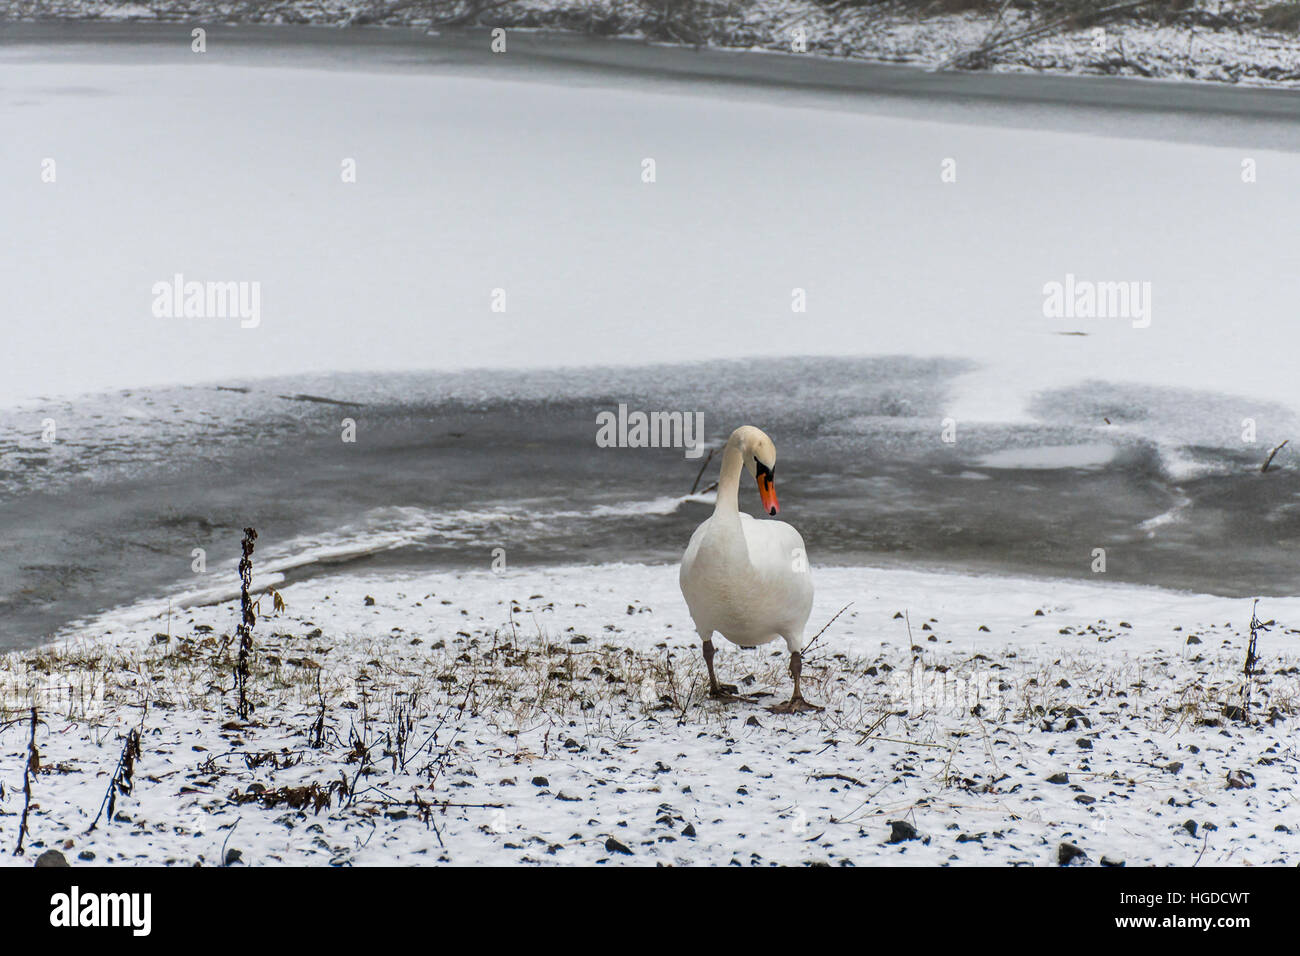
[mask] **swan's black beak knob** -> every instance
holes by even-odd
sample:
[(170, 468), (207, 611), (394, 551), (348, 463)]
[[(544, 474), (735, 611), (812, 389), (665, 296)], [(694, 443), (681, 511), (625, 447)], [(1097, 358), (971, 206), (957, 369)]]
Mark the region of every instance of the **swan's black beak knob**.
[(757, 463), (756, 478), (763, 508), (771, 516), (776, 516), (779, 511), (779, 504), (775, 488), (773, 471), (760, 463)]

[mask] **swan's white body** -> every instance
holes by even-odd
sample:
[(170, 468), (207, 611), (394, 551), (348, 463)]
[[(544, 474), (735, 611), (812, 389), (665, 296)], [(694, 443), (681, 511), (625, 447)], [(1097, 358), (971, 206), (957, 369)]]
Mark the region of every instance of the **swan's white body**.
[(802, 537), (790, 524), (779, 521), (758, 520), (734, 510), (729, 514), (716, 513), (696, 529), (684, 554), (679, 583), (698, 633), (706, 640), (716, 631), (735, 644), (745, 647), (759, 646), (782, 636), (793, 653), (801, 650), (813, 600), (813, 588)]
[[(685, 552), (680, 570), (679, 583), (695, 626), (706, 645), (715, 631), (741, 647), (759, 646), (780, 637), (785, 640), (792, 655), (801, 651), (814, 597), (803, 538), (796, 529), (785, 522), (755, 519), (738, 510), (738, 487), (742, 467), (754, 473), (756, 465), (770, 470), (775, 465), (775, 450), (767, 436), (749, 425), (734, 431), (724, 451), (714, 514), (696, 529)], [(771, 499), (775, 513), (775, 491)]]

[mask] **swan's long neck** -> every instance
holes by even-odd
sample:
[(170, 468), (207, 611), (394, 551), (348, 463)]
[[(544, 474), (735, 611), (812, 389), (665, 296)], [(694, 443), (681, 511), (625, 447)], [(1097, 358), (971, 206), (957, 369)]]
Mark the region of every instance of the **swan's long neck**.
[(729, 440), (723, 455), (715, 505), (715, 516), (738, 516), (738, 496), (740, 475), (743, 469), (743, 455), (738, 443)]

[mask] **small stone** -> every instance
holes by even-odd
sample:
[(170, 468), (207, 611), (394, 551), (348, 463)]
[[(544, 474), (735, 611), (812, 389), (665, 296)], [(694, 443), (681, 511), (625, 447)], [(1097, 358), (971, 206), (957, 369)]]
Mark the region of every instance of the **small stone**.
[(1193, 837), (1196, 837), (1198, 826), (1194, 820), (1188, 819), (1182, 825), (1185, 830)]
[(626, 855), (633, 855), (633, 851), (621, 842), (610, 836), (605, 842), (605, 849), (609, 852), (618, 853)]
[(56, 850), (47, 850), (41, 854), (36, 860), (34, 866), (38, 868), (53, 867), (68, 867), (69, 865), (62, 853)]
[(1068, 784), (1069, 780), (1068, 772), (1059, 772), (1046, 778), (1046, 782), (1053, 784)]
[(1184, 764), (1179, 761), (1170, 762), (1164, 769), (1168, 772), (1175, 774), (1182, 770)]
[(531, 781), (534, 786), (541, 787), (549, 787), (549, 782), (547, 778), (543, 776), (535, 776)]
[(227, 851), (225, 858), (224, 866), (228, 867), (234, 865), (243, 863), (241, 850), (232, 848)]
[(1125, 862), (1121, 860), (1117, 860), (1103, 855), (1100, 861), (1100, 865), (1104, 867), (1125, 867)]
[(1078, 863), (1080, 864), (1087, 861), (1087, 856), (1085, 852), (1076, 845), (1068, 842), (1061, 842), (1058, 848), (1058, 864), (1061, 866), (1069, 866)]
[(374, 606), (376, 600), (371, 596), (367, 594), (364, 598), (364, 606)]
[(681, 835), (685, 837), (696, 837), (696, 831), (693, 824), (687, 824), (681, 832)]
[(892, 821), (888, 821), (891, 828), (891, 834), (888, 842), (894, 844), (918, 839), (919, 834), (914, 825), (907, 821), (897, 820)]

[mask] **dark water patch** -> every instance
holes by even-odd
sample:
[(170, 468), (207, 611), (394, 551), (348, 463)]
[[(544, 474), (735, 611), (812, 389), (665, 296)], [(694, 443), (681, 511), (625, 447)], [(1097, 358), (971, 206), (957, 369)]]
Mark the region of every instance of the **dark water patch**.
[[(0, 554), (0, 646), (25, 646), (101, 609), (169, 594), (233, 585), (242, 527), (259, 528), (258, 568), (294, 565), (297, 578), (324, 568), (489, 568), (497, 547), (515, 568), (578, 562), (674, 562), (712, 505), (685, 497), (701, 465), (676, 448), (597, 448), (597, 413), (618, 408), (704, 413), (706, 439), (717, 445), (739, 423), (759, 423), (777, 442), (782, 516), (803, 532), (814, 564), (935, 567), (1163, 585), (1237, 596), (1297, 593), (1290, 557), (1300, 542), (1300, 483), (1285, 462), (1262, 476), (1254, 452), (1192, 434), (1198, 414), (1240, 407), (1223, 397), (1119, 390), (1104, 384), (1039, 396), (1036, 423), (957, 425), (955, 442), (944, 441), (943, 412), (953, 385), (969, 364), (898, 357), (720, 362), (635, 369), (324, 376), (118, 393), (0, 413), (0, 526), (8, 546)], [(59, 439), (33, 455), (45, 418), (56, 420)], [(1126, 414), (1123, 425), (1096, 425), (1096, 412)], [(1095, 548), (1106, 549), (1106, 575), (1092, 573)], [(745, 483), (741, 507), (757, 512), (757, 494)], [(191, 570), (196, 547), (206, 553), (206, 574)], [(356, 442), (343, 442), (345, 419), (355, 423)], [(329, 402), (285, 400), (282, 395), (311, 395)], [(1221, 435), (1214, 417), (1204, 432)]]

